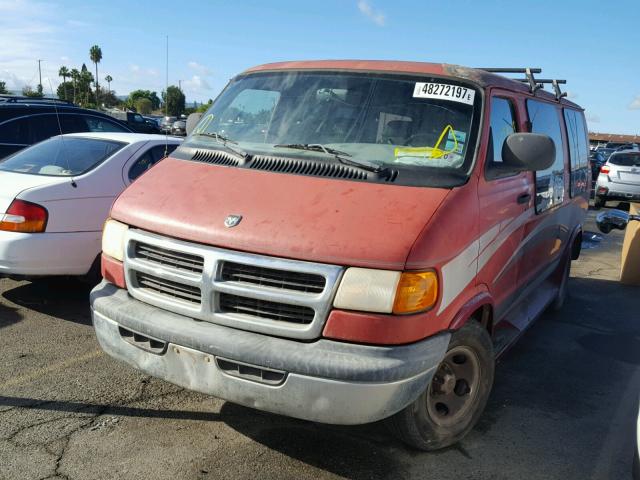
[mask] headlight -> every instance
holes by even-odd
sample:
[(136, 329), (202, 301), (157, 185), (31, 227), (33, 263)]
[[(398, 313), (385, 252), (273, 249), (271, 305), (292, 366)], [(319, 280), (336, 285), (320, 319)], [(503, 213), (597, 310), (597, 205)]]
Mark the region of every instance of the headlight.
[(103, 253), (119, 261), (123, 261), (126, 236), (128, 230), (128, 226), (115, 220), (108, 219), (104, 226), (102, 240), (102, 249)]
[(415, 272), (403, 272), (357, 268), (348, 268), (343, 277), (334, 301), (334, 308), (384, 313), (403, 314), (420, 312), (432, 307), (437, 302), (438, 288), (437, 274), (433, 271)]

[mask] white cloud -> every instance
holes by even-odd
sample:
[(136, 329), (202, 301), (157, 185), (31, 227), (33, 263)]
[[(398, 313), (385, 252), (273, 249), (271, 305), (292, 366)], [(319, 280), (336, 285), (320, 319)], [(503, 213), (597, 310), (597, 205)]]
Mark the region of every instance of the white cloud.
[(631, 102), (628, 106), (629, 109), (632, 110), (636, 110), (640, 109), (640, 95), (637, 95)]
[(198, 75), (193, 75), (191, 78), (182, 82), (182, 87), (185, 92), (191, 92), (195, 93), (200, 92), (204, 90), (210, 90), (212, 89), (207, 80)]
[(576, 93), (572, 91), (568, 91), (567, 89), (566, 94), (567, 92), (566, 98), (571, 99), (577, 99), (579, 95)]
[(140, 72), (140, 66), (135, 64), (131, 64), (129, 67), (130, 71), (135, 74)]
[(210, 76), (213, 74), (211, 70), (207, 67), (198, 63), (199, 62), (193, 61), (189, 61), (187, 65), (191, 69), (203, 76)]
[(377, 25), (380, 26), (384, 26), (386, 21), (385, 14), (379, 10), (373, 8), (373, 6), (366, 0), (359, 0), (357, 4), (358, 8), (362, 14)]
[(598, 123), (600, 122), (600, 118), (599, 115), (590, 113), (586, 113), (586, 118), (587, 122), (592, 123)]

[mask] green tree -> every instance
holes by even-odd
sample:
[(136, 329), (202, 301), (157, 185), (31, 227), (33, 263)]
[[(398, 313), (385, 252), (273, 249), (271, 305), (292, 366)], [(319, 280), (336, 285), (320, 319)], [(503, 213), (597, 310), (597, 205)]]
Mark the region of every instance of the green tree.
[(75, 68), (70, 71), (70, 75), (72, 79), (73, 87), (73, 103), (76, 103), (76, 91), (78, 80), (79, 82), (80, 72), (76, 69)]
[(31, 86), (27, 85), (22, 89), (22, 94), (27, 97), (36, 98), (41, 98), (44, 96), (42, 91), (42, 87), (40, 86), (35, 90), (33, 90)]
[[(70, 76), (70, 72), (68, 68), (65, 66), (61, 66), (59, 70), (58, 75), (63, 78), (63, 84), (67, 83), (66, 82), (66, 78)], [(61, 97), (58, 93), (58, 97), (66, 100), (69, 98), (67, 97)], [(66, 89), (63, 88), (63, 93), (66, 94)]]
[(93, 98), (90, 86), (94, 79), (92, 74), (88, 70), (84, 62), (80, 71), (78, 83), (79, 90), (81, 94), (80, 103), (84, 106), (89, 106), (93, 102)]
[(151, 113), (152, 109), (152, 101), (145, 97), (141, 98), (137, 99), (135, 105), (136, 111), (142, 114), (147, 114)]
[(177, 116), (181, 114), (185, 111), (185, 97), (183, 92), (176, 86), (172, 86), (174, 85), (168, 87), (166, 92), (162, 91), (162, 98), (166, 105), (166, 109), (169, 115), (173, 116)]
[(97, 45), (95, 45), (90, 48), (89, 56), (91, 61), (95, 64), (95, 73), (96, 71), (95, 80), (95, 92), (96, 104), (99, 104), (99, 93), (98, 70), (98, 64), (102, 58), (102, 53), (101, 48)]
[(71, 98), (73, 98), (73, 83), (68, 81), (60, 84), (57, 89), (57, 94), (58, 98), (67, 100)]
[(155, 91), (143, 90), (142, 89), (131, 91), (127, 100), (127, 104), (131, 109), (131, 107), (136, 108), (136, 102), (142, 98), (146, 98), (150, 100), (152, 105), (152, 110), (157, 110), (160, 106), (161, 101), (160, 99)]
[(0, 94), (9, 94), (9, 92), (7, 88), (6, 89), (6, 84), (4, 81), (0, 81)]
[(113, 81), (113, 78), (109, 75), (107, 75), (104, 80), (108, 83), (108, 92), (111, 92), (110, 85), (111, 81)]

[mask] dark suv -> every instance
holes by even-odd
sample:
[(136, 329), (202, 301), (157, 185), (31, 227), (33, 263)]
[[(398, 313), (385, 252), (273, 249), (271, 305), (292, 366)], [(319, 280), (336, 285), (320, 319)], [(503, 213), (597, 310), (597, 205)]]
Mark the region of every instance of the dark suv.
[(92, 110), (81, 108), (67, 102), (51, 99), (36, 99), (21, 97), (0, 95), (0, 159), (33, 144), (62, 133), (91, 132), (133, 132), (130, 128), (122, 122), (102, 113)]

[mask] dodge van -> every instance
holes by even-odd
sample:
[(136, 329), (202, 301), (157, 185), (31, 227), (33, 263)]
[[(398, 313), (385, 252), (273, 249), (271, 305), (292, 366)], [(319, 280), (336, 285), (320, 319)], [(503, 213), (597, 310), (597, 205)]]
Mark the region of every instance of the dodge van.
[[(408, 445), (425, 450), (439, 449), (460, 440), (479, 419), (492, 388), (495, 361), (547, 307), (560, 308), (566, 296), (571, 261), (579, 255), (590, 182), (587, 133), (583, 109), (565, 98), (555, 80), (550, 91), (534, 75), (539, 69), (476, 69), (444, 64), (385, 61), (304, 61), (270, 64), (249, 69), (231, 80), (180, 148), (124, 191), (114, 204), (103, 233), (102, 282), (90, 294), (93, 320), (98, 340), (105, 352), (147, 373), (187, 388), (257, 409), (328, 424), (361, 424), (386, 419), (393, 432)], [(498, 73), (524, 73), (524, 78), (514, 80)]]

